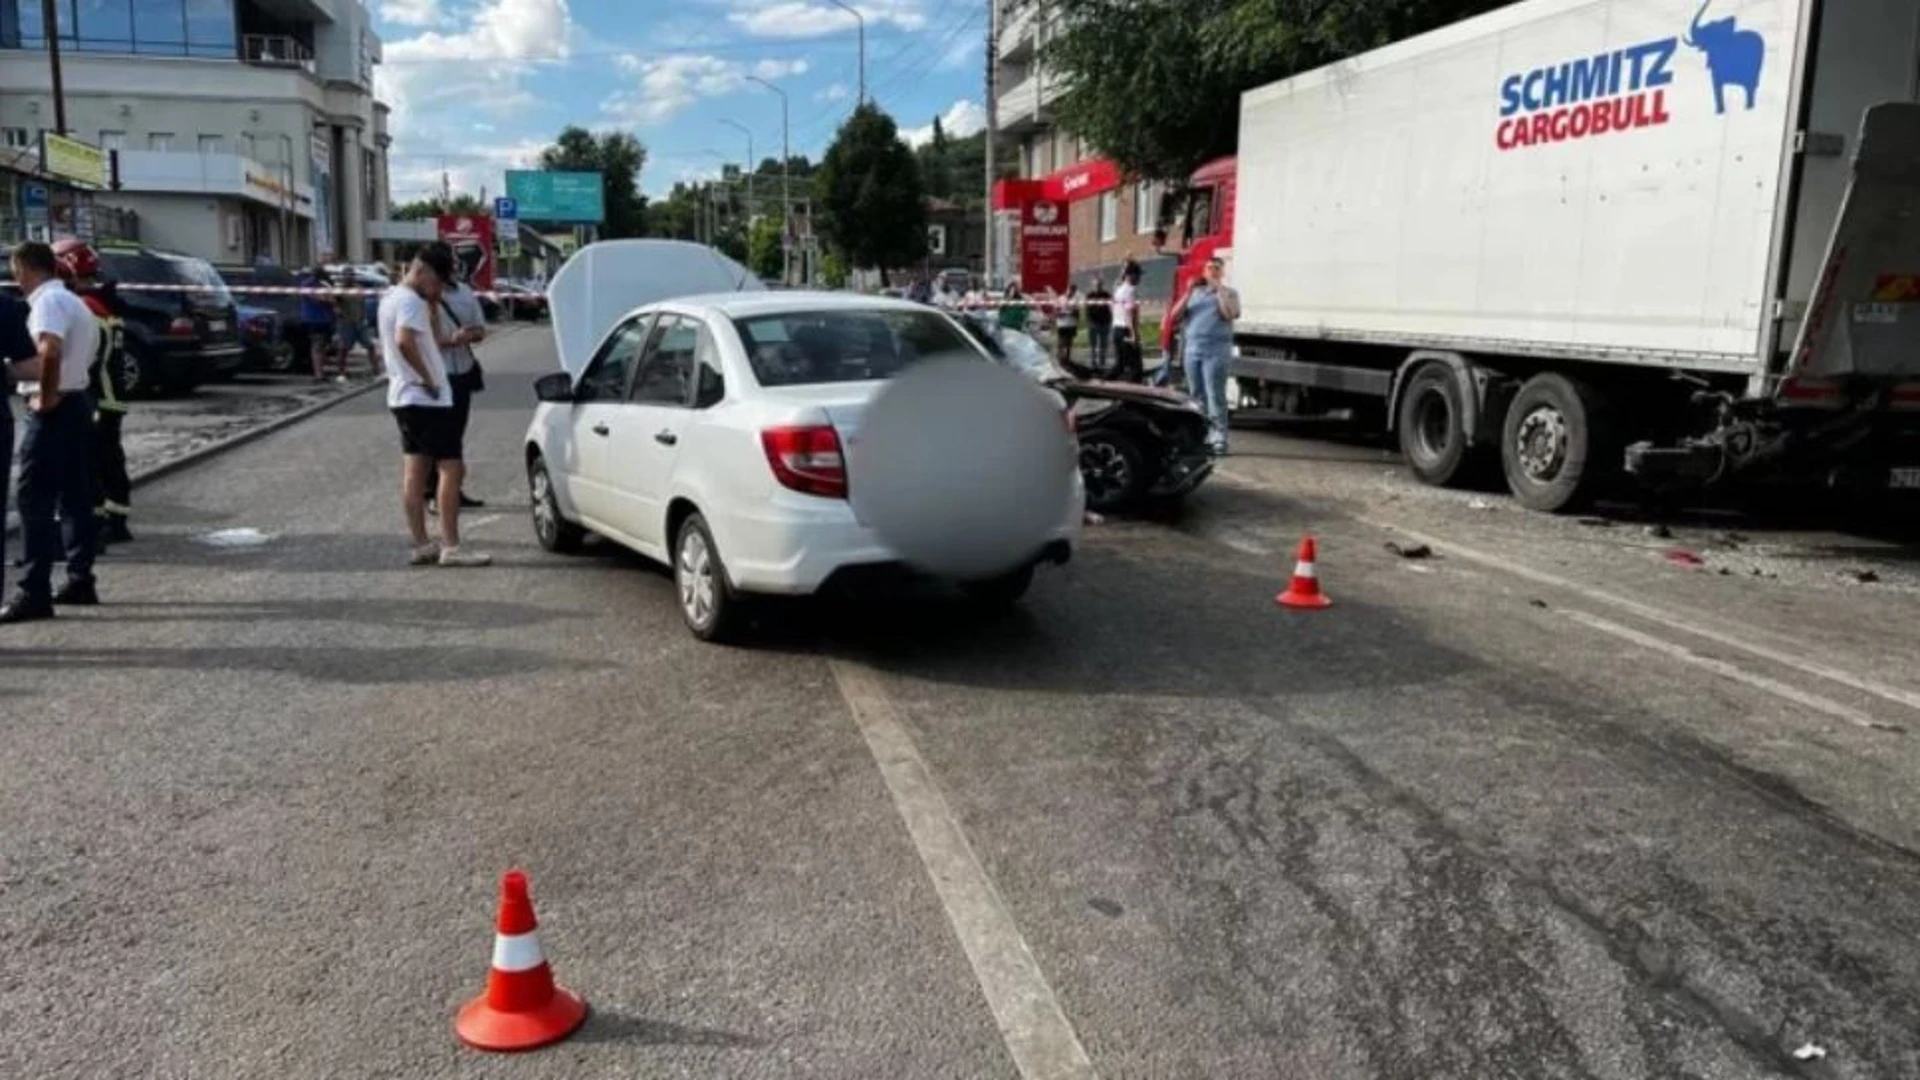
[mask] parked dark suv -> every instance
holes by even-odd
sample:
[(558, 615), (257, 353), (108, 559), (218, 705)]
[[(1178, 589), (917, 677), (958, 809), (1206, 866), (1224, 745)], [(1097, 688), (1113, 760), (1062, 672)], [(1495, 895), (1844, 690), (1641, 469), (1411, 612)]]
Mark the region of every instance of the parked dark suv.
[[(206, 382), (231, 376), (244, 362), (238, 315), (232, 295), (210, 263), (200, 258), (135, 247), (98, 247), (102, 280), (114, 284), (110, 302), (123, 323), (128, 394), (140, 397), (187, 392)], [(124, 287), (131, 285), (181, 286), (181, 291), (144, 291)]]

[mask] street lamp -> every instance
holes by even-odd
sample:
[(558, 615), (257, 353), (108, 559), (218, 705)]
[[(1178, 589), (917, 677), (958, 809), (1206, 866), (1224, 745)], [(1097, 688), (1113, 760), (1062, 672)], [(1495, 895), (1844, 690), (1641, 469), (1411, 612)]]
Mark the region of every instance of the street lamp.
[(730, 162), (726, 155), (710, 148), (703, 148), (701, 152), (717, 159), (722, 163), (722, 173), (716, 181), (707, 184), (702, 209), (702, 217), (706, 232), (706, 244), (717, 248), (720, 220), (717, 198), (715, 194), (715, 184), (724, 184), (724, 169)]
[(790, 178), (790, 144), (789, 105), (787, 93), (771, 82), (756, 76), (747, 76), (748, 80), (765, 87), (778, 95), (781, 101), (782, 148), (783, 256), (783, 284), (791, 284), (792, 242), (792, 208)]
[(864, 17), (861, 12), (851, 5), (840, 0), (827, 0), (831, 5), (839, 8), (853, 15), (857, 21), (858, 44), (858, 89), (857, 104), (865, 104), (865, 74)]
[(747, 143), (747, 152), (746, 181), (748, 202), (750, 206), (754, 205), (754, 175), (757, 170), (753, 147), (753, 138), (751, 130), (744, 125), (730, 119), (720, 118), (720, 123), (738, 130), (745, 136)]

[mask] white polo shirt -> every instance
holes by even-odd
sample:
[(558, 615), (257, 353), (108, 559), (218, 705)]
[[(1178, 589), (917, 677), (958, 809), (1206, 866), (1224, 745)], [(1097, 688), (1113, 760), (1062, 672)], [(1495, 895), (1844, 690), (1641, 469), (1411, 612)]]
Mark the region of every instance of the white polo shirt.
[[(35, 289), (28, 298), (30, 306), (28, 329), (37, 347), (42, 334), (55, 336), (61, 343), (60, 383), (58, 389), (63, 393), (85, 391), (89, 384), (89, 372), (98, 352), (100, 341), (100, 323), (82, 299), (70, 291), (59, 280), (49, 280)], [(38, 383), (30, 380), (22, 386), (27, 392), (37, 391)]]

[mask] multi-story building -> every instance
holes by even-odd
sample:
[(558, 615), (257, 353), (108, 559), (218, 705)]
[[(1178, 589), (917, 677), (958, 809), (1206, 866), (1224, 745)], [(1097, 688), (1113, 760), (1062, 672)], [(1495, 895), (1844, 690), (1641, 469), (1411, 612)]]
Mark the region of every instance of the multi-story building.
[(1129, 258), (1141, 263), (1149, 287), (1163, 289), (1174, 260), (1155, 253), (1153, 233), (1158, 224), (1161, 190), (1157, 184), (1125, 182), (1119, 170), (1054, 121), (1050, 107), (1060, 94), (1060, 83), (1050, 78), (1040, 53), (1051, 22), (1045, 0), (995, 0), (994, 80), (997, 98), (995, 111), (1002, 152), (1012, 151), (1021, 181), (995, 187), (997, 281), (1019, 276), (1019, 217), (1023, 204), (1037, 198), (1066, 204), (1069, 227), (1069, 255), (1073, 276), (1084, 288), (1094, 276), (1104, 276), (1111, 285), (1115, 272)]
[[(382, 51), (363, 0), (56, 0), (67, 136), (112, 152), (117, 165), (110, 189), (94, 194), (95, 203), (133, 212), (141, 242), (225, 262), (249, 262), (265, 258), (292, 265), (328, 257), (361, 261), (369, 256), (367, 221), (385, 217), (388, 209), (387, 108), (373, 98), (373, 71)], [(0, 0), (0, 145), (30, 147), (56, 126), (42, 0)], [(20, 207), (0, 207), (0, 220), (27, 221)]]

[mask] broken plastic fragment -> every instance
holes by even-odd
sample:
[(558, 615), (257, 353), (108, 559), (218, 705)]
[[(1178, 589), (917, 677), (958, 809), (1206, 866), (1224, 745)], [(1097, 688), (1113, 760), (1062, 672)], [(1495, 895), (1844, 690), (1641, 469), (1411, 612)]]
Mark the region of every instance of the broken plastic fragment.
[(1792, 1056), (1798, 1061), (1804, 1062), (1824, 1059), (1828, 1055), (1824, 1048), (1809, 1042), (1794, 1050)]

